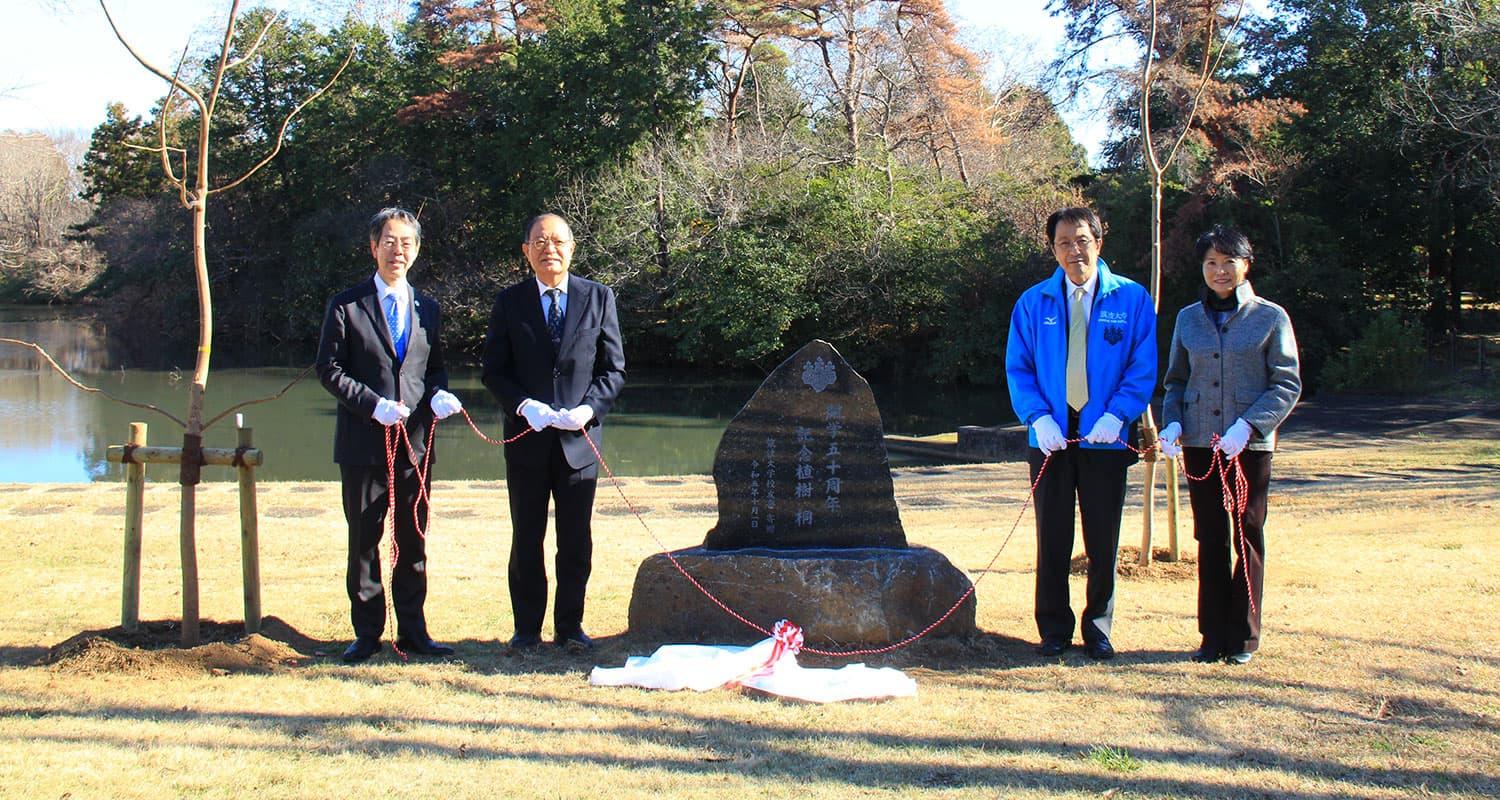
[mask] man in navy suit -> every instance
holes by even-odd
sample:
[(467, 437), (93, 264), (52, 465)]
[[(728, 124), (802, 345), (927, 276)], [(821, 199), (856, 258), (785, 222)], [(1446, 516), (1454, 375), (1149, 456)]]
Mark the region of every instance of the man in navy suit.
[[(379, 650), (386, 617), (378, 548), (388, 512), (394, 513), (394, 543), (399, 552), (390, 582), (397, 629), (396, 646), (404, 651), (437, 656), (452, 655), (454, 648), (431, 641), (423, 609), (427, 589), (425, 547), (426, 507), (420, 508), (420, 522), (412, 511), (428, 484), (419, 482), (418, 467), (426, 456), (427, 433), (434, 422), (462, 409), (458, 399), (448, 391), (441, 336), (441, 316), (437, 302), (407, 284), (406, 276), (417, 258), (421, 241), (420, 223), (409, 211), (389, 207), (374, 215), (369, 228), (371, 253), (377, 265), (376, 275), (331, 298), (322, 327), (316, 365), (322, 384), (338, 401), (333, 455), (341, 471), (343, 506), (348, 526), (349, 553), (346, 579), (355, 639), (342, 656), (346, 663), (362, 662)], [(389, 510), (386, 434), (401, 434), (390, 426), (405, 425), (412, 452), (398, 444), (395, 459), (395, 510)]]
[(483, 356), (483, 382), (501, 403), (506, 439), (530, 429), (530, 433), (505, 446), (506, 475), (513, 532), (508, 577), (515, 629), (508, 646), (513, 650), (538, 646), (546, 607), (548, 583), (543, 548), (550, 499), (555, 508), (557, 585), (553, 615), (554, 642), (570, 651), (581, 652), (593, 647), (582, 626), (587, 581), (591, 571), (591, 516), (598, 474), (597, 458), (586, 436), (597, 446), (602, 442), (602, 422), (624, 384), (624, 358), (614, 293), (606, 286), (569, 274), (575, 241), (567, 221), (555, 214), (543, 213), (526, 222), (521, 249), (534, 275), (500, 292), (493, 306)]

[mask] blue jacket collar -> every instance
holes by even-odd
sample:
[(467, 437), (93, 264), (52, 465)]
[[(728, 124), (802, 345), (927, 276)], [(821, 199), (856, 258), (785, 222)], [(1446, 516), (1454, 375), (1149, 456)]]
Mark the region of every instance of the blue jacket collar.
[[(1102, 297), (1112, 292), (1121, 285), (1121, 280), (1113, 275), (1104, 258), (1099, 258), (1097, 264), (1099, 277), (1096, 298)], [(1043, 294), (1050, 296), (1062, 301), (1065, 297), (1064, 284), (1068, 283), (1068, 279), (1062, 267), (1058, 266), (1055, 270), (1052, 277), (1043, 284)]]

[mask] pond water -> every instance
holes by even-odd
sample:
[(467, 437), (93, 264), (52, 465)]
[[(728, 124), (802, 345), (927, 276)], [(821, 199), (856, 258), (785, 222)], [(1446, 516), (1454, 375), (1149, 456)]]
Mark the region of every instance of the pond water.
[[(181, 428), (163, 416), (123, 405), (73, 387), (25, 348), (0, 343), (0, 483), (82, 482), (120, 479), (121, 467), (105, 462), (106, 447), (126, 441), (130, 422), (146, 421), (151, 444), (180, 446)], [(759, 386), (759, 378), (684, 370), (631, 369), (622, 395), (608, 418), (603, 456), (619, 475), (704, 474), (711, 472), (714, 453), (724, 428)], [(179, 417), (185, 416), (190, 371), (117, 369), (101, 324), (69, 312), (25, 307), (0, 307), (0, 337), (39, 342), (82, 383), (130, 401), (155, 404)], [(277, 400), (241, 410), (267, 460), (257, 474), (261, 480), (338, 480), (338, 471), (331, 458), (335, 403), (311, 373)], [(887, 433), (923, 435), (956, 430), (959, 424), (989, 425), (1013, 422), (1004, 387), (959, 387), (906, 384), (874, 387)], [(437, 426), (437, 480), (498, 479), (504, 475), (501, 450), (482, 441), (457, 416)], [(206, 419), (232, 404), (277, 393), (301, 371), (295, 367), (213, 368), (208, 380)], [(461, 398), (479, 428), (495, 439), (501, 434), (498, 404), (480, 382), (478, 366), (454, 366), (450, 371), (450, 389)], [(234, 447), (236, 436), (232, 415), (206, 431), (205, 446)], [(232, 480), (230, 467), (206, 467), (204, 480)], [(175, 468), (160, 466), (148, 473), (154, 481), (175, 477)], [(892, 464), (923, 463), (892, 453)]]

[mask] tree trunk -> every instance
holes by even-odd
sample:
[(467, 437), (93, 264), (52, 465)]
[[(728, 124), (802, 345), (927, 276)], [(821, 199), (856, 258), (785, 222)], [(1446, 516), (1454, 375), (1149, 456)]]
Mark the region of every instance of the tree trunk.
[(1448, 316), (1449, 300), (1445, 296), (1448, 292), (1453, 270), (1453, 246), (1454, 209), (1451, 191), (1453, 182), (1446, 163), (1446, 154), (1439, 153), (1433, 157), (1431, 183), (1429, 191), (1429, 216), (1427, 251), (1427, 287), (1430, 294), (1428, 306), (1428, 330), (1431, 335), (1436, 336), (1451, 330), (1451, 321)]
[(1460, 333), (1464, 330), (1461, 299), (1462, 289), (1461, 270), (1454, 268), (1457, 263), (1470, 263), (1471, 259), (1463, 257), (1472, 255), (1470, 240), (1470, 235), (1473, 217), (1473, 207), (1466, 203), (1459, 203), (1454, 216), (1452, 260), (1448, 274), (1448, 293), (1450, 308), (1450, 319), (1453, 332)]
[(668, 221), (665, 206), (664, 177), (664, 154), (658, 140), (655, 146), (656, 152), (657, 179), (655, 202), (655, 231), (657, 247), (656, 260), (664, 279), (670, 275), (670, 258), (669, 254)]
[(848, 164), (857, 165), (859, 149), (858, 104), (857, 100), (858, 90), (856, 83), (859, 53), (859, 45), (855, 23), (855, 12), (852, 5), (848, 14), (848, 23), (846, 36), (847, 56), (846, 76), (843, 97), (843, 109), (847, 130)]
[(200, 190), (192, 205), (194, 245), (194, 262), (199, 302), (199, 344), (192, 384), (189, 388), (189, 403), (184, 444), (183, 462), (180, 472), (181, 493), (180, 544), (183, 580), (182, 600), (183, 610), (182, 645), (189, 648), (199, 642), (199, 594), (195, 527), (196, 491), (200, 470), (200, 452), (187, 452), (201, 448), (204, 399), (211, 355), (212, 329), (212, 303), (206, 261), (206, 213), (207, 185), (206, 154), (200, 158)]

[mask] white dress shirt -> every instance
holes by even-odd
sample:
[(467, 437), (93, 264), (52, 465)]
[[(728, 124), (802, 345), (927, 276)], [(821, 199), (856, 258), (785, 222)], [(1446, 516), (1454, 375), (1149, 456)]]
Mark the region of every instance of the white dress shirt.
[(1067, 301), (1069, 310), (1077, 292), (1081, 288), (1084, 293), (1082, 299), (1085, 321), (1091, 318), (1093, 304), (1099, 279), (1097, 268), (1092, 276), (1082, 285), (1075, 284), (1064, 275), (1064, 282), (1067, 292)]

